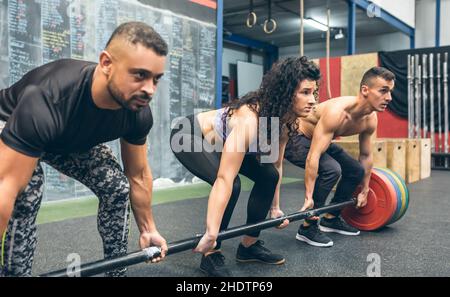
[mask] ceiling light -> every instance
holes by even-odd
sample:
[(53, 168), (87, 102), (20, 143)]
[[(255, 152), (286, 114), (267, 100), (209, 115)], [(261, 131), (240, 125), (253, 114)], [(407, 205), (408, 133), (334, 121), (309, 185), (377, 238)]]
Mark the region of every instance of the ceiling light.
[(342, 29), (339, 29), (339, 32), (335, 35), (335, 39), (342, 39), (346, 37), (344, 35)]
[(328, 26), (325, 25), (311, 18), (308, 18), (304, 20), (305, 23), (310, 26), (313, 27), (322, 31), (328, 31)]

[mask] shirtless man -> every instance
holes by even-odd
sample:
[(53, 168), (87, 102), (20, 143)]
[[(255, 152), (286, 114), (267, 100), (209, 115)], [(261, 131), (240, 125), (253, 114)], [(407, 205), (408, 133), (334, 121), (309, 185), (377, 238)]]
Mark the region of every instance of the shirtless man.
[[(341, 178), (331, 203), (337, 203), (349, 200), (358, 185), (362, 185), (362, 190), (357, 199), (357, 207), (360, 208), (366, 205), (369, 186), (370, 175), (373, 163), (371, 147), (371, 138), (375, 133), (377, 126), (377, 112), (383, 112), (392, 100), (391, 93), (394, 87), (395, 75), (387, 69), (380, 67), (373, 67), (366, 72), (361, 80), (359, 95), (335, 98), (317, 105), (307, 118), (300, 119), (299, 134), (290, 138), (285, 151), (285, 158), (295, 165), (305, 169), (305, 202), (302, 210), (323, 206), (327, 197), (340, 177)], [(348, 225), (340, 216), (340, 210), (325, 214), (318, 224), (318, 217), (306, 219), (299, 228), (296, 239), (314, 246), (327, 247), (334, 245), (332, 240), (321, 232), (333, 232), (346, 235), (359, 235), (359, 230)], [(335, 137), (354, 135), (358, 134), (360, 150), (359, 161), (355, 160), (340, 147), (332, 142)], [(274, 207), (279, 209), (279, 202), (275, 198)]]

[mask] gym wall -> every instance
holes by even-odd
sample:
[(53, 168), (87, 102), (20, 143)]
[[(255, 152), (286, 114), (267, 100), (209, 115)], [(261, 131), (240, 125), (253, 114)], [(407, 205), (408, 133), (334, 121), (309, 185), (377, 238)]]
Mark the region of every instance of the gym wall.
[[(416, 15), (416, 21), (415, 44), (417, 48), (430, 47), (436, 46), (435, 29), (436, 10), (435, 1), (425, 0), (416, 0), (416, 10), (421, 12)], [(440, 46), (446, 46), (450, 45), (450, 18), (448, 18), (448, 13), (450, 10), (450, 0), (441, 0), (440, 30)]]

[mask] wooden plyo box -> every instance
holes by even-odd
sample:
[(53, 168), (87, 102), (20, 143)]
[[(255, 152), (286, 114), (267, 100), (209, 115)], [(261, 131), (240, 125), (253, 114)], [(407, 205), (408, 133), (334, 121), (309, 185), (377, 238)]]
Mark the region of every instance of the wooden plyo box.
[[(381, 138), (373, 141), (373, 150), (374, 167), (386, 167), (396, 172), (408, 183), (412, 183), (431, 176), (431, 139), (425, 139), (390, 138)], [(339, 145), (354, 158), (358, 160), (359, 154), (359, 142), (356, 140), (334, 140), (333, 142)]]
[(406, 139), (407, 144), (406, 149), (406, 183), (412, 183), (420, 180), (420, 143), (419, 139)]
[(397, 173), (406, 181), (406, 157), (407, 141), (406, 139), (390, 138), (383, 138), (387, 143), (387, 168), (388, 168)]
[(431, 175), (431, 140), (430, 138), (426, 138), (424, 139), (419, 139), (420, 143), (420, 179), (424, 179), (430, 177)]
[[(374, 167), (387, 167), (387, 144), (385, 140), (373, 140), (372, 143), (373, 161)], [(332, 142), (340, 146), (349, 154), (355, 159), (358, 160), (359, 158), (359, 140), (353, 140), (351, 141), (347, 140), (335, 140)]]
[(431, 175), (431, 139), (406, 139), (406, 157), (405, 161), (406, 175), (406, 179), (405, 179), (407, 183), (412, 183), (428, 177)]

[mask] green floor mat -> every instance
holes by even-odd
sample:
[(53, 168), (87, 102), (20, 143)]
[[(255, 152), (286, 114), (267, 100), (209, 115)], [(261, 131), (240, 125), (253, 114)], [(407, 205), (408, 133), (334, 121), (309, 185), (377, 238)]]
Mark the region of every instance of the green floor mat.
[[(37, 223), (41, 224), (66, 220), (67, 219), (97, 215), (98, 201), (96, 197), (87, 197), (85, 198), (71, 199), (62, 201), (48, 202), (43, 203), (37, 218)], [(153, 194), (153, 205), (183, 200), (187, 199), (200, 198), (208, 196), (211, 188), (207, 183), (200, 183), (198, 184), (190, 185), (171, 188), (159, 190), (155, 190)], [(254, 183), (245, 177), (241, 176), (241, 187), (242, 191), (249, 191)], [(301, 181), (300, 179), (292, 178), (283, 178), (282, 183), (285, 184)]]

